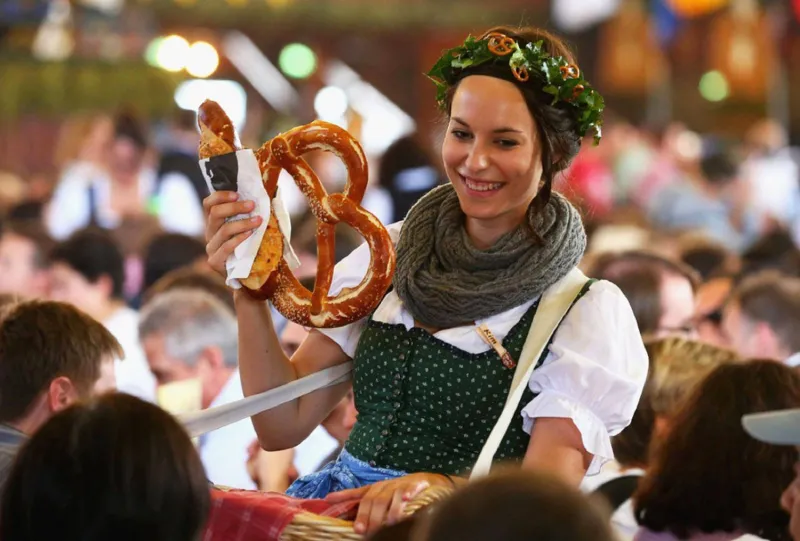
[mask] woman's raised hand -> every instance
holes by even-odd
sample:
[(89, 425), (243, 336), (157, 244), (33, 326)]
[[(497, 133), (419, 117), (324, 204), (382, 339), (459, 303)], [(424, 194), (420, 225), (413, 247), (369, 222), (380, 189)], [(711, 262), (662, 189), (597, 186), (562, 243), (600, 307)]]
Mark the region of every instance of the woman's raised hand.
[(254, 201), (240, 201), (238, 193), (231, 191), (217, 191), (204, 198), (203, 205), (206, 221), (205, 239), (209, 265), (224, 277), (226, 276), (225, 261), (234, 251), (236, 247), (246, 240), (261, 223), (262, 219), (259, 215), (248, 219), (225, 221), (230, 217), (251, 212), (254, 208)]

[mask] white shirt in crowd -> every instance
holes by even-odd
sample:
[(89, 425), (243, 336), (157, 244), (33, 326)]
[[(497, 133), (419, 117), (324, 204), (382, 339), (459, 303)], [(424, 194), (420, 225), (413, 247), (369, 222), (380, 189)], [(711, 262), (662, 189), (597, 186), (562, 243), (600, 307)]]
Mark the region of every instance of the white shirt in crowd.
[[(208, 433), (199, 438), (199, 453), (208, 478), (214, 484), (236, 488), (254, 490), (256, 486), (247, 470), (248, 450), (250, 446), (258, 437), (249, 418)], [(236, 370), (209, 407), (212, 408), (240, 400), (243, 396), (239, 372)]]
[(156, 397), (156, 380), (152, 373), (140, 343), (138, 330), (139, 318), (139, 313), (128, 307), (121, 307), (109, 319), (103, 322), (106, 327), (119, 342), (125, 354), (125, 359), (117, 361), (115, 367), (118, 391), (136, 396), (144, 400), (155, 403)]
[[(100, 227), (112, 229), (120, 224), (121, 218), (110, 206), (111, 181), (103, 172), (90, 164), (76, 163), (65, 170), (57, 186), (45, 216), (45, 223), (51, 236), (57, 240), (67, 239), (72, 233), (89, 225), (91, 219), (90, 186), (94, 186), (96, 219)], [(205, 221), (201, 203), (190, 181), (185, 176), (178, 173), (170, 173), (163, 177), (158, 197), (158, 218), (161, 226), (165, 231), (193, 236), (201, 235), (204, 231)], [(154, 192), (156, 179), (154, 170), (147, 170), (141, 176), (139, 182), (139, 190), (142, 201), (147, 202)]]
[[(589, 468), (589, 475), (597, 474), (605, 462), (614, 458), (610, 437), (617, 434), (629, 424), (639, 400), (648, 369), (647, 355), (640, 337), (636, 321), (628, 302), (616, 285), (601, 280), (593, 284), (585, 296), (575, 304), (556, 332), (544, 363), (534, 371), (529, 383), (530, 390), (538, 394), (522, 411), (524, 429), (530, 433), (534, 420), (540, 417), (570, 418), (581, 433), (584, 446), (594, 458)], [(370, 262), (369, 248), (365, 243), (335, 267), (330, 294), (335, 295), (343, 288), (357, 286)], [(434, 337), (473, 355), (490, 349), (471, 325), (438, 331)], [(374, 320), (390, 324), (402, 324), (410, 331), (415, 321), (393, 289), (383, 300), (373, 315)], [(531, 299), (526, 303), (476, 323), (485, 324), (501, 342), (537, 299)], [(352, 358), (367, 319), (340, 328), (320, 330)], [(397, 243), (402, 221), (387, 227), (392, 240)]]

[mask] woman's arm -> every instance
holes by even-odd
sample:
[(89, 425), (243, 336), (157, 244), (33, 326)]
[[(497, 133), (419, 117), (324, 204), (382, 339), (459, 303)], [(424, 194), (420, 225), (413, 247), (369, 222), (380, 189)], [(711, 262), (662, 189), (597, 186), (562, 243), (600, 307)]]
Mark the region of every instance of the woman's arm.
[(546, 472), (557, 476), (563, 480), (575, 486), (580, 484), (592, 460), (592, 455), (586, 451), (583, 444), (581, 434), (572, 420), (568, 418), (539, 418), (534, 421), (528, 448), (523, 461), (523, 467), (530, 470)]
[[(314, 372), (346, 362), (349, 358), (335, 342), (318, 332), (312, 331), (290, 360), (281, 347), (266, 302), (253, 299), (240, 289), (234, 295), (238, 326), (239, 366), (244, 394), (249, 396), (279, 387)], [(260, 443), (265, 450), (274, 451), (295, 447), (313, 431), (347, 392), (348, 383), (325, 388), (253, 417), (252, 421)], [(226, 276), (226, 260), (243, 241), (247, 239), (263, 220), (260, 216), (245, 220), (225, 221), (229, 218), (250, 212), (256, 207), (252, 201), (242, 201), (237, 193), (220, 191), (213, 193), (204, 200), (203, 205), (207, 216), (206, 239), (209, 265), (221, 275)]]
[[(239, 330), (239, 366), (244, 394), (250, 396), (281, 386), (318, 371), (346, 362), (350, 359), (334, 341), (317, 331), (312, 331), (290, 360), (281, 347), (266, 302), (255, 300), (240, 290), (234, 293)], [(253, 417), (252, 420), (261, 445), (268, 452), (296, 447), (317, 427), (349, 390), (349, 381), (338, 385), (324, 388)]]

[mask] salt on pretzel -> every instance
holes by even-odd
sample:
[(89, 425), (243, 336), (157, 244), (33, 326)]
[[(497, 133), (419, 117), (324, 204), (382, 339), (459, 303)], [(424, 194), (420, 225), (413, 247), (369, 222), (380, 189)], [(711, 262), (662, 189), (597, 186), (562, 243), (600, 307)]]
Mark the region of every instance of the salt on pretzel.
[[(206, 100), (200, 107), (198, 111), (198, 124), (201, 134), (200, 143), (198, 152), (200, 159), (204, 159), (237, 151), (242, 149), (232, 123), (228, 116), (217, 102)], [(240, 284), (249, 289), (257, 290), (262, 287), (278, 266), (283, 254), (283, 238), (273, 209), (270, 214), (268, 226), (260, 244), (251, 271), (247, 278), (239, 280)]]
[[(255, 152), (267, 193), (271, 198), (275, 197), (281, 170), (289, 172), (302, 192), (307, 197), (310, 209), (317, 219), (317, 246), (318, 264), (314, 292), (309, 291), (301, 285), (281, 255), (276, 267), (261, 286), (253, 287), (243, 283), (255, 297), (270, 300), (279, 312), (288, 319), (306, 327), (324, 328), (339, 327), (366, 317), (377, 307), (391, 283), (395, 267), (396, 257), (394, 246), (387, 231), (378, 219), (360, 206), (367, 186), (368, 168), (363, 150), (358, 142), (345, 130), (330, 123), (317, 121), (295, 128), (270, 140)], [(361, 282), (355, 288), (345, 288), (334, 297), (329, 296), (335, 262), (335, 224), (345, 222), (364, 237), (370, 249), (371, 261)], [(305, 153), (318, 150), (332, 152), (344, 162), (348, 173), (347, 183), (343, 193), (328, 194), (318, 177), (302, 157)], [(273, 228), (272, 219), (267, 230), (278, 230), (277, 225)], [(262, 256), (260, 248), (257, 260)]]

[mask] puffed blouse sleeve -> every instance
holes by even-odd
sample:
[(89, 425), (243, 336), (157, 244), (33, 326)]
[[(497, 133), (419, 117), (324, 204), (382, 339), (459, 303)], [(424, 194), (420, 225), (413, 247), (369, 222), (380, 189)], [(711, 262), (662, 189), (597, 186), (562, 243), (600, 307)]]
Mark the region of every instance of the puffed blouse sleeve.
[[(356, 287), (362, 281), (371, 262), (371, 257), (368, 244), (364, 242), (335, 266), (329, 293), (330, 296), (336, 296), (342, 289)], [(327, 329), (316, 329), (320, 332), (338, 344), (345, 354), (353, 358), (361, 335), (368, 321), (368, 317), (342, 327)], [(392, 241), (396, 246), (403, 222), (397, 222), (386, 227)]]
[(631, 307), (618, 287), (606, 280), (593, 283), (588, 292), (576, 302), (555, 333), (545, 362), (533, 373), (528, 386), (537, 395), (522, 411), (524, 429), (530, 433), (536, 418), (568, 418), (573, 421), (581, 434), (584, 447), (594, 457), (586, 475), (596, 474), (605, 462), (614, 458), (610, 437), (619, 433), (630, 423), (643, 389), (648, 372), (648, 358)]

